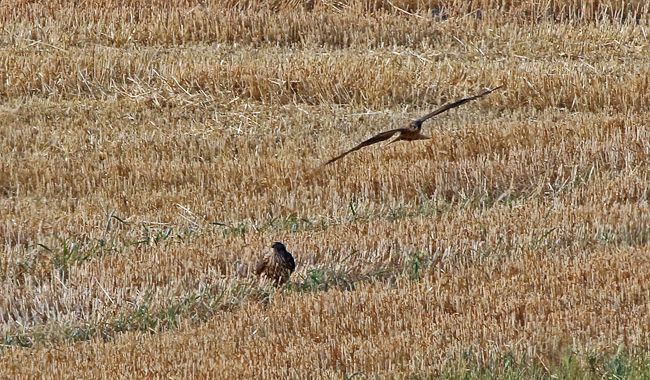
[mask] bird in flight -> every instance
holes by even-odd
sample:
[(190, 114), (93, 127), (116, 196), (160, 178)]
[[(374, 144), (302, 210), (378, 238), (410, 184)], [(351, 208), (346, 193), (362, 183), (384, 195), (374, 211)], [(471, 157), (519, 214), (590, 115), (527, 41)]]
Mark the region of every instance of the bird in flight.
[(255, 268), (255, 274), (259, 276), (263, 275), (274, 283), (280, 286), (286, 282), (295, 269), (296, 265), (293, 257), (283, 244), (279, 242), (274, 242), (272, 246), (274, 251), (273, 253), (262, 258), (257, 264)]
[(436, 110), (418, 119), (411, 122), (403, 127), (382, 132), (369, 139), (364, 141), (355, 147), (327, 161), (324, 165), (328, 165), (361, 148), (389, 139), (396, 134), (399, 134), (397, 138), (390, 142), (389, 144), (402, 140), (411, 141), (417, 140), (430, 139), (430, 137), (423, 134), (421, 132), (422, 123), (432, 117), (468, 102), (477, 99), (503, 87), (502, 85), (475, 96), (466, 98), (447, 104)]

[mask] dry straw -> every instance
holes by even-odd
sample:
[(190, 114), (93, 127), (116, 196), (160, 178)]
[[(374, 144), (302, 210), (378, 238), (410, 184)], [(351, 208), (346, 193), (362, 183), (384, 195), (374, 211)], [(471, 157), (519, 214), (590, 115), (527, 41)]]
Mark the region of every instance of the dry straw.
[[(340, 378), (353, 373), (396, 377), (472, 367), (494, 369), (505, 354), (549, 370), (571, 349), (581, 355), (647, 348), (648, 264), (649, 74), (648, 9), (644, 2), (575, 1), (518, 2), (392, 1), (236, 2), (94, 1), (85, 3), (5, 1), (0, 6), (0, 268), (0, 323), (5, 351), (0, 360), (0, 373), (16, 378), (51, 377), (117, 377)], [(423, 128), (431, 140), (366, 149), (323, 169), (319, 164), (343, 149), (449, 102), (504, 83), (504, 90), (427, 121)], [(248, 269), (273, 241), (283, 241), (296, 258), (297, 270), (283, 289), (261, 286)]]

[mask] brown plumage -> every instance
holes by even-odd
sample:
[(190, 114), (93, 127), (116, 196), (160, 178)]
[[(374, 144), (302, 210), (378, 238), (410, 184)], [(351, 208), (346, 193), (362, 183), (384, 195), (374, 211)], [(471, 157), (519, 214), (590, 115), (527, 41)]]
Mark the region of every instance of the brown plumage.
[(294, 259), (290, 252), (288, 252), (283, 244), (279, 242), (275, 242), (272, 246), (274, 252), (271, 254), (266, 256), (259, 261), (258, 262), (255, 268), (255, 273), (259, 276), (263, 275), (279, 286), (283, 285), (289, 278), (296, 266)]
[(388, 145), (401, 140), (412, 141), (417, 140), (430, 139), (430, 137), (423, 134), (421, 132), (422, 123), (430, 118), (446, 111), (459, 106), (469, 101), (477, 99), (490, 93), (502, 87), (503, 85), (484, 92), (478, 95), (471, 97), (462, 99), (452, 103), (447, 104), (436, 110), (418, 119), (411, 122), (404, 127), (390, 130), (380, 133), (369, 139), (361, 143), (355, 147), (326, 162), (324, 165), (327, 165), (336, 161), (342, 158), (348, 154), (362, 148), (388, 139), (397, 134), (399, 134), (397, 138), (389, 143)]

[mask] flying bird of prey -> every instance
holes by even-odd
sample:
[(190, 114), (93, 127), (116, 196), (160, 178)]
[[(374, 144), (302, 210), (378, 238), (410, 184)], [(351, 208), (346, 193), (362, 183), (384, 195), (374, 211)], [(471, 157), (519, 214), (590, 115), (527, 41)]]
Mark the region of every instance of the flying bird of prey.
[(279, 286), (283, 285), (289, 278), (296, 266), (294, 259), (290, 252), (288, 252), (283, 244), (279, 242), (274, 242), (272, 246), (274, 252), (259, 260), (255, 268), (255, 274), (258, 276), (264, 275), (265, 276)]
[(324, 165), (327, 165), (336, 161), (342, 158), (348, 154), (367, 146), (383, 141), (388, 140), (396, 134), (399, 134), (397, 138), (390, 142), (389, 144), (402, 140), (411, 141), (417, 140), (430, 139), (430, 137), (423, 134), (421, 132), (422, 123), (432, 117), (468, 102), (484, 96), (504, 86), (502, 85), (475, 96), (466, 98), (447, 104), (436, 110), (418, 119), (411, 122), (403, 127), (382, 132), (369, 139), (364, 141), (355, 147), (326, 162)]

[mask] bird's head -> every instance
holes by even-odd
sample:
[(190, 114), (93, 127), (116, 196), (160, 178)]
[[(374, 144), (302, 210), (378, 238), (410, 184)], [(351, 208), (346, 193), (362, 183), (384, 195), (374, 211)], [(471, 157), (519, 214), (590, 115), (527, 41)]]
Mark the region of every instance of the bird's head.
[(409, 124), (409, 128), (416, 130), (420, 130), (422, 127), (423, 121), (421, 120), (414, 120)]
[(279, 242), (275, 242), (272, 244), (272, 248), (276, 251), (277, 251), (281, 252), (286, 250), (285, 245)]

